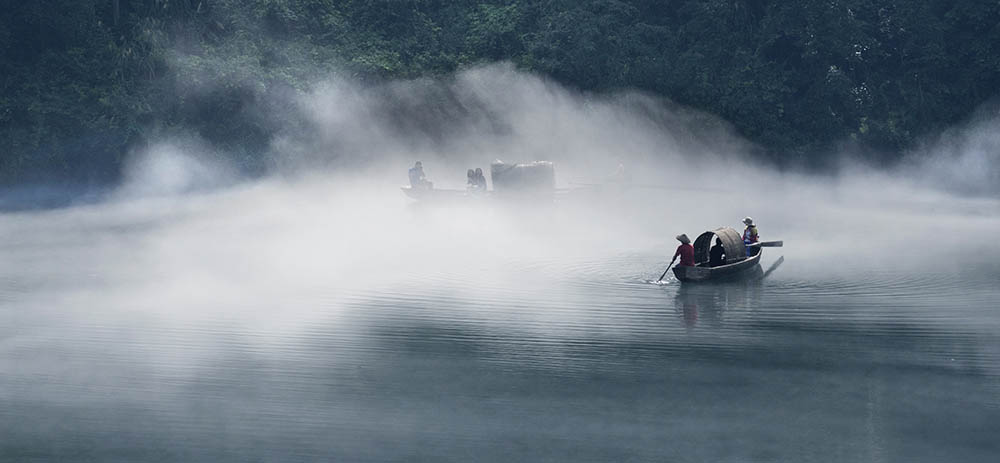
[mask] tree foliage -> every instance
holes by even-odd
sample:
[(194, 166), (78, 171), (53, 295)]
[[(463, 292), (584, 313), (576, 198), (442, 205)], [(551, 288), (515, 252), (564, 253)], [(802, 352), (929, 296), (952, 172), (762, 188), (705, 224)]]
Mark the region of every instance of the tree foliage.
[(787, 2), (772, 0), (338, 0), (42, 0), (10, 3), (0, 21), (0, 135), (5, 150), (0, 158), (0, 183), (59, 178), (93, 181), (114, 180), (127, 150), (172, 130), (194, 130), (209, 142), (239, 158), (247, 169), (263, 169), (267, 161), (260, 158), (268, 143), (281, 129), (273, 115), (320, 73), (341, 73), (364, 81), (442, 74), (477, 63), (508, 59), (523, 69), (543, 73), (565, 84), (588, 91), (637, 88), (722, 116), (779, 162), (824, 163), (822, 155), (845, 141), (865, 150), (876, 161), (890, 162), (924, 135), (960, 121), (1000, 90), (1000, 2), (989, 0), (834, 0)]

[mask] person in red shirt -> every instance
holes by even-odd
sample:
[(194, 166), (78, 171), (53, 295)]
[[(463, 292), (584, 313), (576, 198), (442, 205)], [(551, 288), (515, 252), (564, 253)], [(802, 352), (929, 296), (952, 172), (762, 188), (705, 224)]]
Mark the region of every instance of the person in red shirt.
[(681, 234), (675, 238), (682, 243), (677, 248), (673, 259), (680, 255), (680, 263), (677, 265), (686, 266), (695, 266), (694, 255), (694, 249), (689, 239), (686, 234)]

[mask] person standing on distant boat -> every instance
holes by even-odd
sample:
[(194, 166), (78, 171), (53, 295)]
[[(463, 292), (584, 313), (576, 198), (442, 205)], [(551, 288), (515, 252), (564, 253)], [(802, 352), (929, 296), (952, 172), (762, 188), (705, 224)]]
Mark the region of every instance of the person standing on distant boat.
[(410, 182), (412, 188), (432, 189), (433, 186), (432, 182), (428, 181), (422, 167), (422, 161), (417, 161), (413, 167), (409, 169), (408, 173)]
[(680, 263), (677, 265), (684, 266), (695, 266), (694, 255), (694, 249), (689, 238), (688, 238), (686, 234), (676, 235), (676, 239), (682, 243), (677, 248), (673, 258), (674, 260), (680, 255)]
[(720, 239), (717, 237), (714, 245), (710, 251), (710, 266), (713, 267), (717, 266), (724, 265), (725, 261), (725, 250)]
[(751, 217), (744, 217), (743, 222), (746, 226), (743, 235), (743, 239), (744, 243), (747, 247), (747, 255), (748, 257), (753, 255), (749, 246), (754, 243), (757, 243), (759, 239), (758, 231)]

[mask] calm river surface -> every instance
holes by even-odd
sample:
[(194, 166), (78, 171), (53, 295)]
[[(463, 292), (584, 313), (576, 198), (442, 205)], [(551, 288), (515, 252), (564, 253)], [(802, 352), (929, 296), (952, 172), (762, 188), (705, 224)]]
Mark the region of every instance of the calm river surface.
[(764, 271), (785, 259), (761, 280), (711, 285), (651, 284), (673, 252), (673, 234), (738, 224), (742, 210), (690, 211), (685, 217), (624, 213), (606, 221), (581, 212), (545, 211), (519, 222), (510, 211), (413, 206), (392, 195), (353, 208), (355, 196), (312, 201), (326, 186), (293, 193), (274, 185), (188, 199), (133, 201), (0, 216), (0, 455), (3, 461), (714, 461), (995, 461), (1000, 452), (1000, 250), (994, 239), (999, 225), (996, 202), (884, 204), (858, 214), (848, 199), (832, 200), (822, 213), (796, 217), (782, 212), (788, 203), (756, 212), (765, 239), (785, 239), (786, 247), (764, 251)]

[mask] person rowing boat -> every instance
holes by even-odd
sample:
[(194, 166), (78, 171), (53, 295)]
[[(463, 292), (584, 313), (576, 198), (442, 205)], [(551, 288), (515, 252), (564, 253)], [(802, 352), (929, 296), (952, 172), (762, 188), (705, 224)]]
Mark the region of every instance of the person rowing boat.
[(694, 253), (694, 249), (689, 238), (688, 238), (686, 234), (681, 234), (675, 238), (682, 243), (677, 248), (673, 257), (675, 259), (680, 255), (680, 263), (677, 265), (684, 266), (695, 266)]

